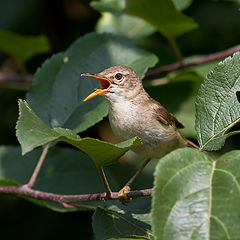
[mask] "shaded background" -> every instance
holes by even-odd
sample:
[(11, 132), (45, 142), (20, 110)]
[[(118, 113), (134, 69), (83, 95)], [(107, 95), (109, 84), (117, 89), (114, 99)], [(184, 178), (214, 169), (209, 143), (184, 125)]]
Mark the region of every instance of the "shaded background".
[[(98, 12), (93, 10), (89, 5), (90, 0), (82, 0), (49, 1), (37, 0), (15, 0), (7, 1), (2, 0), (0, 3), (0, 28), (24, 35), (37, 35), (42, 34), (46, 35), (50, 42), (51, 50), (48, 54), (37, 56), (28, 61), (26, 66), (27, 72), (33, 74), (40, 65), (49, 57), (54, 53), (65, 50), (76, 38), (94, 30), (95, 25), (100, 16)], [(11, 196), (7, 196), (1, 195), (0, 202), (1, 231), (3, 232), (3, 236), (19, 239), (50, 239), (60, 237), (67, 237), (83, 239), (94, 239), (91, 226), (91, 219), (93, 212), (89, 211), (84, 212), (64, 213), (57, 213), (44, 208), (39, 207), (27, 201)], [(240, 35), (240, 19), (237, 2), (231, 1), (215, 1), (205, 0), (197, 1), (195, 0), (189, 8), (183, 13), (194, 18), (199, 25), (199, 28), (179, 38), (178, 43), (184, 56), (200, 54), (207, 54), (226, 49), (239, 43)], [(14, 145), (18, 144), (14, 130), (18, 112), (17, 109), (17, 99), (24, 98), (26, 91), (20, 89), (18, 85), (9, 87), (9, 85), (0, 82), (0, 145)], [(160, 59), (159, 64), (166, 64), (175, 61), (175, 57), (166, 40), (160, 34), (156, 33), (136, 43), (147, 50), (151, 51), (160, 56), (161, 56), (163, 51), (168, 58)], [(17, 67), (12, 59), (0, 51), (0, 71), (10, 72), (17, 72)], [(101, 129), (105, 128), (104, 123), (100, 123), (81, 135), (82, 136), (103, 137)], [(231, 143), (227, 142), (227, 149), (237, 145), (238, 137), (231, 138)]]

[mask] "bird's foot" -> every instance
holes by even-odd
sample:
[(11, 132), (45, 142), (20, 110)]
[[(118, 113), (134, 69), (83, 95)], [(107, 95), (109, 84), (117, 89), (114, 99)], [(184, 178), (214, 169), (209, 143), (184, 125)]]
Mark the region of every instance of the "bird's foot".
[(127, 195), (130, 191), (131, 190), (130, 186), (127, 185), (125, 186), (119, 191), (118, 196), (119, 201), (124, 205), (126, 205), (132, 201), (132, 198), (129, 198)]

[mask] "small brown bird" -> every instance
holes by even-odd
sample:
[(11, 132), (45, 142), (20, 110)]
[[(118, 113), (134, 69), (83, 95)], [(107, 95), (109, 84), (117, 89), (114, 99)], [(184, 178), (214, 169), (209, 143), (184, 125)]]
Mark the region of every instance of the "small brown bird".
[(184, 128), (184, 125), (182, 124), (158, 102), (152, 99), (148, 94), (143, 87), (141, 79), (138, 76), (131, 68), (121, 65), (111, 67), (97, 74), (82, 74), (82, 76), (87, 76), (99, 80), (101, 87), (84, 99), (84, 102), (98, 95), (103, 95), (107, 100), (109, 104), (109, 121), (114, 134), (122, 141), (138, 136), (142, 141), (143, 145), (133, 148), (132, 150), (148, 159), (134, 176), (129, 181), (123, 189), (119, 193), (119, 198), (127, 202), (126, 196), (128, 191), (130, 191), (130, 185), (139, 173), (143, 170), (144, 166), (148, 163), (151, 158), (160, 158), (175, 149), (188, 146), (198, 147), (182, 136), (181, 136), (177, 129)]

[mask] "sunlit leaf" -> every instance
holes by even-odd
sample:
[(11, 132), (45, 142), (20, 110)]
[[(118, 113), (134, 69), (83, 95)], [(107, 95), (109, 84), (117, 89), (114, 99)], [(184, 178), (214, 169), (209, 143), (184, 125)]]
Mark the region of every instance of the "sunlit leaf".
[(240, 102), (238, 101), (237, 94), (240, 90), (240, 51), (231, 57), (226, 58), (224, 61), (219, 63), (208, 75), (200, 87), (196, 102), (196, 122), (195, 126), (197, 133), (199, 143), (201, 148), (209, 151), (218, 150), (222, 147), (227, 137), (238, 132), (229, 132), (234, 125), (240, 121)]
[(181, 11), (186, 9), (187, 8), (192, 4), (192, 0), (172, 0), (177, 10)]
[(115, 162), (127, 151), (132, 147), (136, 146), (141, 145), (141, 140), (137, 137), (115, 145), (110, 143), (91, 138), (80, 138), (76, 133), (69, 129), (59, 128), (51, 128), (46, 125), (33, 111), (29, 106), (26, 101), (19, 100), (19, 117), (16, 128), (16, 134), (22, 148), (22, 153), (24, 154), (31, 151), (35, 148), (43, 145), (49, 142), (56, 141), (63, 141), (68, 143), (74, 146), (82, 151), (86, 153), (93, 159), (95, 163), (102, 166), (111, 164)]
[(145, 37), (155, 32), (156, 30), (154, 27), (142, 19), (134, 16), (130, 16), (125, 14), (117, 15), (111, 14), (113, 13), (104, 12), (103, 14), (102, 12), (102, 16), (98, 21), (96, 28), (97, 32), (101, 33), (106, 32), (124, 35), (128, 37), (133, 39), (137, 39)]
[(154, 188), (152, 210), (152, 219), (154, 238), (158, 240), (177, 239), (200, 239), (204, 240), (213, 239), (237, 239), (240, 233), (238, 223), (240, 220), (240, 190), (239, 185), (240, 181), (239, 177), (240, 165), (239, 159), (240, 155), (240, 151), (235, 151), (225, 154), (219, 160), (214, 161), (204, 153), (194, 149), (186, 148), (177, 150), (164, 157), (158, 164), (155, 172), (156, 180), (155, 178)]
[(146, 0), (126, 0), (126, 11), (128, 14), (140, 17), (147, 21), (157, 28), (157, 30), (168, 38), (174, 38), (182, 34), (195, 29), (197, 25), (194, 20), (178, 11), (175, 7), (172, 1), (166, 0), (154, 0), (150, 1)]
[(118, 14), (122, 12), (125, 8), (125, 0), (103, 0), (99, 1), (91, 1), (91, 3), (90, 5), (95, 9), (102, 12), (108, 11), (106, 12), (118, 13)]

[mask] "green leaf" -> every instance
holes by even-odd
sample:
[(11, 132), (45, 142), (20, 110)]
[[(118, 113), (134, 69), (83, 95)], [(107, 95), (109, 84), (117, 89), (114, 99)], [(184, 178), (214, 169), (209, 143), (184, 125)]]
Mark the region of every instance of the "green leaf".
[(110, 238), (107, 240), (134, 240), (137, 239), (144, 240), (148, 239), (146, 240), (150, 239), (142, 236), (132, 236), (130, 237), (125, 237), (121, 238), (123, 237), (119, 238)]
[(196, 102), (196, 121), (195, 126), (199, 143), (201, 148), (209, 151), (218, 150), (223, 146), (226, 138), (231, 135), (238, 132), (232, 132), (228, 133), (232, 126), (233, 126), (240, 121), (240, 104), (237, 98), (237, 92), (240, 91), (240, 52), (233, 54), (233, 57), (229, 57), (217, 65), (212, 72), (210, 72), (200, 87)]
[(136, 215), (141, 215), (142, 218), (146, 217), (146, 215), (151, 216), (148, 214), (141, 213), (140, 209), (138, 209), (138, 214), (133, 214), (134, 211), (133, 208), (131, 212), (121, 209), (116, 210), (116, 206), (114, 210), (101, 207), (98, 207), (95, 212), (93, 218), (93, 228), (95, 236), (100, 240), (103, 239), (116, 238), (127, 237), (130, 239), (150, 239), (151, 234), (150, 229), (150, 225), (147, 224), (139, 219), (136, 218)]
[(148, 36), (156, 31), (156, 30), (153, 26), (142, 19), (134, 16), (130, 16), (125, 14), (117, 15), (108, 12), (104, 12), (101, 17), (98, 21), (96, 25), (96, 31), (99, 33), (107, 32), (110, 33), (125, 35), (126, 36), (133, 39), (137, 39), (142, 38)]
[(62, 127), (71, 129), (77, 132), (83, 131), (101, 120), (108, 113), (106, 101), (100, 96), (83, 103), (83, 100), (87, 95), (91, 93), (93, 89), (98, 87), (99, 83), (94, 79), (84, 77), (80, 77), (80, 73), (97, 73), (110, 66), (121, 64), (127, 65), (135, 69), (142, 79), (148, 68), (154, 66), (157, 61), (156, 56), (141, 49), (137, 48), (133, 42), (127, 38), (122, 36), (116, 36), (109, 34), (102, 34), (90, 33), (76, 40), (64, 53), (60, 53), (47, 60), (37, 72), (32, 86), (27, 96), (27, 100), (36, 113), (45, 123), (51, 127)]
[[(55, 147), (52, 147), (49, 151), (47, 155), (38, 177), (34, 186), (35, 189), (47, 192), (62, 194), (87, 194), (104, 192), (105, 190), (95, 165), (87, 155), (78, 150)], [(24, 156), (21, 156), (21, 151), (20, 147), (6, 146), (0, 146), (0, 185), (13, 185), (26, 184), (30, 178), (41, 154), (41, 149), (38, 149)], [(43, 201), (26, 197), (25, 198), (44, 207), (48, 207), (56, 211), (71, 211), (71, 209), (64, 208), (61, 204), (53, 202)], [(119, 189), (120, 187), (112, 174), (106, 168), (105, 171), (106, 175), (109, 176), (108, 181), (112, 188)], [(92, 209), (94, 206), (94, 202), (86, 202), (82, 203), (83, 210), (88, 208)], [(106, 205), (104, 202), (98, 201), (98, 204)]]
[(13, 33), (0, 29), (0, 49), (15, 58), (18, 62), (22, 64), (34, 56), (38, 54), (46, 53), (49, 52), (50, 48), (48, 41), (46, 37), (42, 35), (38, 36), (23, 36)]
[(239, 179), (240, 164), (239, 159), (240, 155), (240, 151), (234, 151), (226, 154), (216, 161), (212, 161), (207, 155), (195, 149), (186, 148), (184, 149), (179, 149), (169, 154), (159, 161), (155, 173), (155, 179), (152, 206), (152, 219), (154, 239), (199, 239), (203, 240), (214, 239), (237, 239), (240, 234), (238, 224), (240, 220), (240, 177)]
[(157, 28), (157, 30), (169, 39), (174, 38), (194, 29), (198, 26), (191, 18), (186, 16), (180, 12), (176, 10), (176, 9), (172, 1), (166, 0), (151, 0), (153, 1), (145, 0), (127, 0), (126, 11), (128, 14), (140, 17), (147, 21), (151, 24)]
[(98, 33), (102, 33), (106, 32), (111, 33), (123, 35), (133, 39), (137, 39), (145, 37), (155, 32), (157, 30), (153, 26), (142, 19), (138, 17), (134, 16), (130, 16), (125, 14), (125, 6), (126, 8), (125, 0), (104, 0), (100, 1), (92, 1), (91, 4), (93, 8), (102, 12), (102, 16), (98, 21), (96, 25), (96, 30)]
[(29, 106), (26, 101), (19, 100), (18, 104), (19, 106), (19, 117), (16, 126), (16, 135), (21, 145), (22, 149), (22, 153), (23, 155), (28, 152), (32, 151), (35, 147), (41, 146), (47, 143), (55, 140), (59, 135), (53, 130), (44, 123), (43, 123)]
[(216, 164), (214, 175), (212, 181), (212, 199), (211, 222), (211, 226), (210, 230), (211, 236), (215, 236), (215, 239), (238, 239), (240, 235), (239, 223), (240, 221), (240, 178), (239, 174), (240, 170), (240, 151), (232, 151), (227, 153), (220, 157)]
[(72, 145), (84, 152), (88, 154), (93, 160), (97, 164), (102, 166), (111, 164), (115, 162), (127, 151), (132, 147), (141, 145), (141, 140), (137, 137), (118, 144), (113, 144), (102, 141), (96, 139), (88, 138), (80, 138), (76, 133), (69, 129), (59, 128), (54, 128), (52, 129), (45, 124), (34, 112), (29, 106), (26, 101), (19, 100), (19, 117), (16, 128), (16, 134), (22, 148), (22, 153), (24, 154), (31, 151), (35, 148), (43, 145), (49, 142), (56, 141), (63, 141)]
[(172, 0), (177, 10), (181, 11), (186, 9), (192, 4), (192, 0)]
[(100, 1), (91, 1), (90, 5), (95, 9), (102, 12), (106, 12), (104, 11), (115, 13), (121, 13), (125, 8), (125, 0), (102, 0)]

